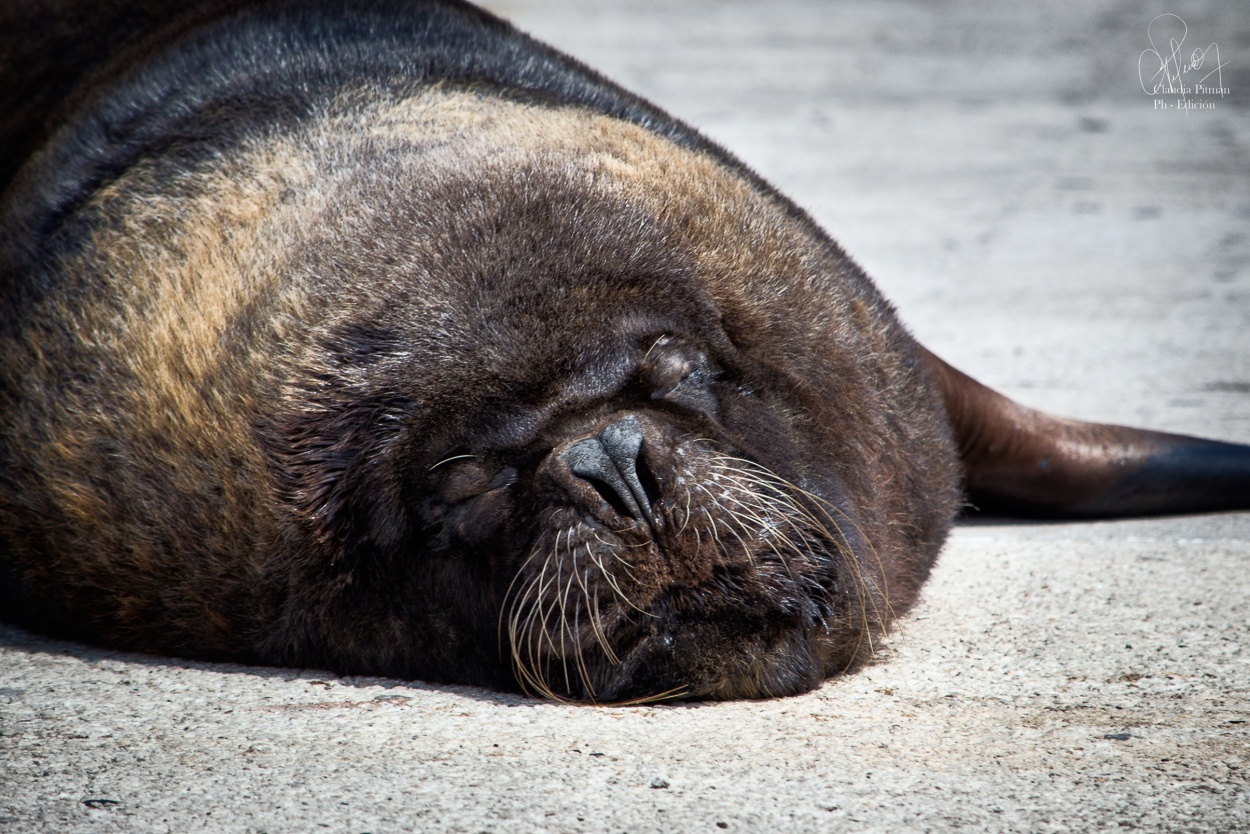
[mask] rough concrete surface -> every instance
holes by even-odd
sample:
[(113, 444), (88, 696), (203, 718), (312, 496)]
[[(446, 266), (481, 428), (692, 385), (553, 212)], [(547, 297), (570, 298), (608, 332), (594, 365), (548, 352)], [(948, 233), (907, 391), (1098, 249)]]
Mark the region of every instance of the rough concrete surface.
[[(965, 523), (956, 531), (921, 605), (895, 634), (881, 663), (801, 697), (765, 702), (610, 708), (564, 707), (473, 689), (177, 661), (104, 651), (0, 628), (0, 832), (569, 832), (1248, 831), (1250, 827), (1250, 512), (1208, 516), (1077, 524)], [(941, 2), (494, 0), (487, 5), (705, 130), (807, 207), (873, 274), (921, 339), (956, 365), (1030, 404), (1071, 415), (1250, 442), (1250, 10), (1243, 0), (1216, 2)], [(1157, 108), (1138, 80), (1150, 20), (1169, 11), (1189, 25), (1183, 54), (1217, 43), (1228, 94), (1201, 111)]]

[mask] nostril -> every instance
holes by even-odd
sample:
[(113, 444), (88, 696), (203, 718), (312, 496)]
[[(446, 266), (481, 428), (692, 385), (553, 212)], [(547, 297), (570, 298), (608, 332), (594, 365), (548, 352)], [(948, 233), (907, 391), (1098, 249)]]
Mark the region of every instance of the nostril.
[(636, 501), (628, 501), (632, 497), (627, 494), (624, 496), (613, 488), (611, 484), (596, 478), (585, 478), (605, 502), (612, 507), (617, 514), (625, 518), (640, 518), (640, 513)]
[(597, 437), (586, 439), (572, 445), (561, 456), (572, 473), (589, 481), (604, 498), (610, 504), (619, 512), (637, 519), (653, 522), (652, 505), (659, 496), (658, 484), (639, 456), (645, 439), (638, 419), (631, 414), (614, 422), (601, 431)]
[(639, 457), (636, 462), (636, 473), (645, 497), (643, 503), (649, 506), (654, 506), (659, 499), (661, 494), (658, 482), (643, 458)]
[(638, 504), (634, 494), (599, 438), (588, 438), (571, 446), (560, 456), (572, 473), (588, 481), (618, 513), (636, 518), (643, 518), (644, 514)]
[[(647, 522), (654, 522), (651, 507), (658, 493), (654, 479), (641, 459), (640, 454), (644, 441), (644, 433), (636, 416), (628, 415), (607, 426), (598, 436), (605, 450), (628, 486)], [(643, 480), (644, 475), (654, 491), (649, 490)]]

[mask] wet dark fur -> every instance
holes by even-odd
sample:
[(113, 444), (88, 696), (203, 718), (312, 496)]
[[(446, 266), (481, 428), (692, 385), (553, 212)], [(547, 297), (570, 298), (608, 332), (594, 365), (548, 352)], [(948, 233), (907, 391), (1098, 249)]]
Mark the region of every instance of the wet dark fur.
[[(689, 128), (468, 5), (396, 2), (211, 3), (171, 18), (156, 4), (25, 11), (3, 31), (46, 31), (57, 60), (5, 67), (4, 160), (27, 159), (3, 170), (0, 361), (0, 601), (7, 616), (53, 632), (148, 651), (512, 687), (558, 697), (615, 701), (668, 696), (757, 697), (800, 692), (867, 659), (891, 620), (915, 602), (959, 505), (961, 471), (939, 372), (856, 265), (796, 207)], [(616, 449), (605, 436), (632, 431), (638, 476), (632, 493), (580, 472), (573, 446)]]

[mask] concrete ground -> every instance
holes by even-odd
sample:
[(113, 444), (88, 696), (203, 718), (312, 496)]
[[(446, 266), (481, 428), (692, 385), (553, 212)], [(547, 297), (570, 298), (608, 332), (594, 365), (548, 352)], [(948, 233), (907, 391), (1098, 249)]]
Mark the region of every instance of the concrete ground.
[[(564, 707), (473, 689), (186, 662), (103, 651), (0, 628), (0, 832), (573, 832), (1250, 831), (1250, 512), (1197, 517), (1074, 524), (966, 523), (956, 531), (921, 605), (896, 634), (882, 663), (802, 697), (765, 702), (606, 709)], [(919, 337), (954, 364), (1027, 403), (1070, 415), (1250, 442), (1250, 11), (1244, 2), (946, 2), (492, 0), (490, 7), (704, 129), (806, 206), (877, 278)], [(1159, 109), (1139, 85), (1138, 63), (1152, 18), (1169, 11), (1189, 25), (1182, 53), (1217, 43), (1228, 94), (1206, 110)]]

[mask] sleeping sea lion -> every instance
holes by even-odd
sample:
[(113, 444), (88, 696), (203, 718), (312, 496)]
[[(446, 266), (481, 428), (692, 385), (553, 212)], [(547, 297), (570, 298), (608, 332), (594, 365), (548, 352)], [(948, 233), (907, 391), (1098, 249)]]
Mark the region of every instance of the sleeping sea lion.
[(451, 0), (216, 0), (190, 4), (23, 0), (5, 5), (0, 98), (0, 605), (8, 618), (58, 634), (148, 652), (495, 686), (577, 701), (763, 697), (802, 692), (867, 660), (887, 626), (913, 604), (964, 501), (1034, 515), (1095, 516), (1250, 507), (1250, 447), (1064, 420), (1018, 406), (946, 365), (915, 342), (860, 268), (803, 212), (718, 146), (668, 115), (479, 9)]

